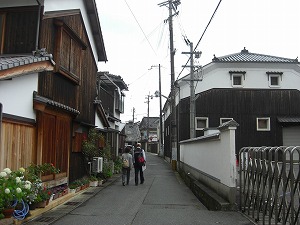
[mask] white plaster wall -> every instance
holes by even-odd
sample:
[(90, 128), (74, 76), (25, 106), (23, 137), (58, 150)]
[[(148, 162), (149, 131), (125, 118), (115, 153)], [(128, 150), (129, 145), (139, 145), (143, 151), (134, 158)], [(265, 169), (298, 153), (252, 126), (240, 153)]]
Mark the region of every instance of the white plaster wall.
[[(300, 82), (300, 73), (294, 70), (290, 69), (271, 66), (264, 64), (266, 66), (263, 68), (252, 68), (256, 65), (254, 65), (250, 68), (241, 67), (223, 68), (217, 68), (213, 70), (207, 69), (207, 74), (204, 70), (203, 80), (198, 82), (194, 82), (196, 88), (195, 91), (196, 94), (213, 88), (232, 88), (229, 71), (246, 71), (245, 78), (243, 81), (243, 88), (264, 89), (296, 89), (300, 90), (300, 86), (298, 85)], [(268, 75), (265, 73), (268, 71), (276, 71), (283, 72), (282, 81), (280, 78), (280, 87), (270, 87), (269, 84)], [(189, 82), (182, 80), (180, 90), (180, 99), (190, 96), (190, 89)], [(207, 66), (212, 66), (211, 64)]]
[(220, 134), (220, 139), (206, 140), (201, 140), (190, 142), (180, 144), (180, 160), (186, 164), (194, 168), (219, 180), (223, 184), (229, 187), (236, 187), (236, 175), (235, 152), (234, 154), (235, 146), (235, 134), (234, 130), (222, 130)]
[(9, 114), (27, 118), (34, 119), (35, 121), (36, 117), (35, 112), (33, 108), (33, 91), (37, 91), (38, 77), (38, 73), (33, 73), (35, 74), (26, 75), (14, 78), (11, 80), (0, 80), (0, 101), (3, 105), (3, 112)]
[(97, 128), (104, 129), (103, 123), (101, 121), (96, 112), (95, 113), (95, 125)]

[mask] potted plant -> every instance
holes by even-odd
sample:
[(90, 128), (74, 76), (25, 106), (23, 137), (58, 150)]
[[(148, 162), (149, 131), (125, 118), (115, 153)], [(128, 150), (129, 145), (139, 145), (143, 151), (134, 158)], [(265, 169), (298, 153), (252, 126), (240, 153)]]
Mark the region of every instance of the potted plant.
[(37, 203), (37, 207), (40, 208), (44, 208), (47, 204), (47, 200), (48, 202), (52, 193), (45, 187), (44, 187), (42, 188), (41, 188), (37, 194), (36, 203)]
[(22, 201), (31, 191), (31, 182), (27, 180), (24, 179), (24, 174), (25, 170), (24, 168), (20, 168), (20, 169), (16, 171), (12, 171), (8, 168), (5, 168), (0, 174), (0, 208), (2, 208), (2, 213), (6, 217), (11, 217), (15, 207), (17, 203)]
[(91, 162), (93, 158), (93, 157), (100, 156), (100, 152), (98, 148), (98, 143), (100, 136), (100, 135), (95, 128), (89, 130), (88, 136), (86, 140), (83, 140), (82, 145), (82, 152), (85, 157), (86, 157), (87, 161)]
[(94, 176), (90, 176), (89, 178), (89, 182), (90, 180), (89, 186), (93, 187), (97, 187), (98, 185), (98, 181), (97, 177)]
[(44, 181), (50, 180), (54, 179), (54, 175), (60, 172), (61, 171), (57, 168), (51, 163), (44, 163), (40, 165), (37, 165), (32, 163), (29, 167), (26, 168), (29, 174), (33, 174), (36, 176), (37, 176)]
[(69, 185), (70, 193), (75, 193), (76, 192), (76, 188), (79, 186), (75, 183), (72, 183)]

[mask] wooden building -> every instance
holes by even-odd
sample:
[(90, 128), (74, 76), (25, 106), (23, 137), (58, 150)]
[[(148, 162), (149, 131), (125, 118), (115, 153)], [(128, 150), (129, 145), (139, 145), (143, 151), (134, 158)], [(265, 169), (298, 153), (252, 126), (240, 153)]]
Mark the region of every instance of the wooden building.
[[(0, 152), (0, 169), (7, 167), (15, 169), (21, 166), (25, 167), (32, 163), (38, 164), (47, 163), (52, 163), (61, 171), (57, 177), (65, 181), (77, 179), (87, 173), (81, 154), (81, 141), (91, 127), (95, 127), (95, 114), (96, 108), (94, 102), (96, 94), (97, 73), (98, 69), (97, 65), (98, 61), (107, 61), (105, 49), (95, 0), (74, 0), (71, 5), (69, 0), (19, 1), (5, 0), (0, 3), (1, 54), (0, 63), (0, 101), (3, 106), (3, 111)], [(97, 113), (98, 117), (105, 116)]]
[(121, 76), (114, 75), (107, 72), (98, 72), (97, 77), (97, 101), (96, 105), (101, 107), (107, 120), (108, 125), (105, 127), (101, 124), (99, 120), (96, 120), (96, 124), (97, 128), (100, 132), (106, 136), (106, 141), (108, 141), (111, 147), (111, 155), (113, 156), (113, 160), (117, 156), (118, 156), (120, 148), (124, 149), (125, 145), (125, 135), (122, 131), (125, 125), (121, 121), (120, 117), (121, 113), (124, 113), (124, 102), (125, 96), (124, 91), (128, 91), (128, 86), (123, 80)]
[(158, 153), (159, 152), (159, 148), (158, 144), (159, 140), (158, 130), (159, 122), (159, 117), (143, 117), (142, 120), (139, 125), (139, 129), (141, 134), (141, 143), (146, 151), (154, 153)]
[[(202, 136), (205, 130), (212, 130), (211, 132), (223, 123), (232, 119), (236, 121), (239, 125), (236, 131), (236, 154), (242, 147), (249, 146), (269, 146), (292, 145), (300, 145), (300, 108), (299, 104), (300, 100), (300, 66), (298, 60), (255, 53), (251, 53), (244, 48), (241, 52), (221, 57), (214, 57), (211, 63), (203, 66), (201, 70), (195, 72), (195, 78), (194, 85), (196, 97), (195, 104), (195, 129), (196, 137)], [(178, 142), (184, 140), (190, 139), (190, 74), (176, 81), (176, 118), (177, 138)], [(169, 103), (167, 102), (164, 108), (164, 132), (165, 156), (172, 157), (170, 129), (171, 131), (171, 116)]]

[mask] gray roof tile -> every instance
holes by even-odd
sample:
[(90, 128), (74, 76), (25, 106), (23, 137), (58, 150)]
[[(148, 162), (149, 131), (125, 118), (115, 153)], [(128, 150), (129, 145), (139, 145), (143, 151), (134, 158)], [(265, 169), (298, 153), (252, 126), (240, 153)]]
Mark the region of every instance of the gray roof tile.
[(215, 57), (211, 60), (214, 62), (245, 62), (264, 63), (299, 63), (297, 57), (296, 59), (292, 59), (279, 57), (267, 55), (259, 54), (255, 53), (251, 53), (247, 50), (245, 48), (239, 53), (237, 53), (220, 57), (213, 56)]
[(29, 55), (27, 56), (1, 56), (0, 59), (0, 71), (24, 65), (33, 64), (31, 63), (46, 61), (51, 61), (52, 63), (52, 59), (51, 56), (35, 56)]

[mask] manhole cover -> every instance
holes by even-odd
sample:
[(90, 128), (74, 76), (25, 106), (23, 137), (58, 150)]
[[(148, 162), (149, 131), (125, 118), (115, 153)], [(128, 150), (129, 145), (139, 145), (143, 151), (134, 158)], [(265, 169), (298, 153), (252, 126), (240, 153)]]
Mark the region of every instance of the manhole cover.
[(64, 204), (65, 205), (76, 205), (80, 203), (81, 202), (73, 202), (71, 201)]

